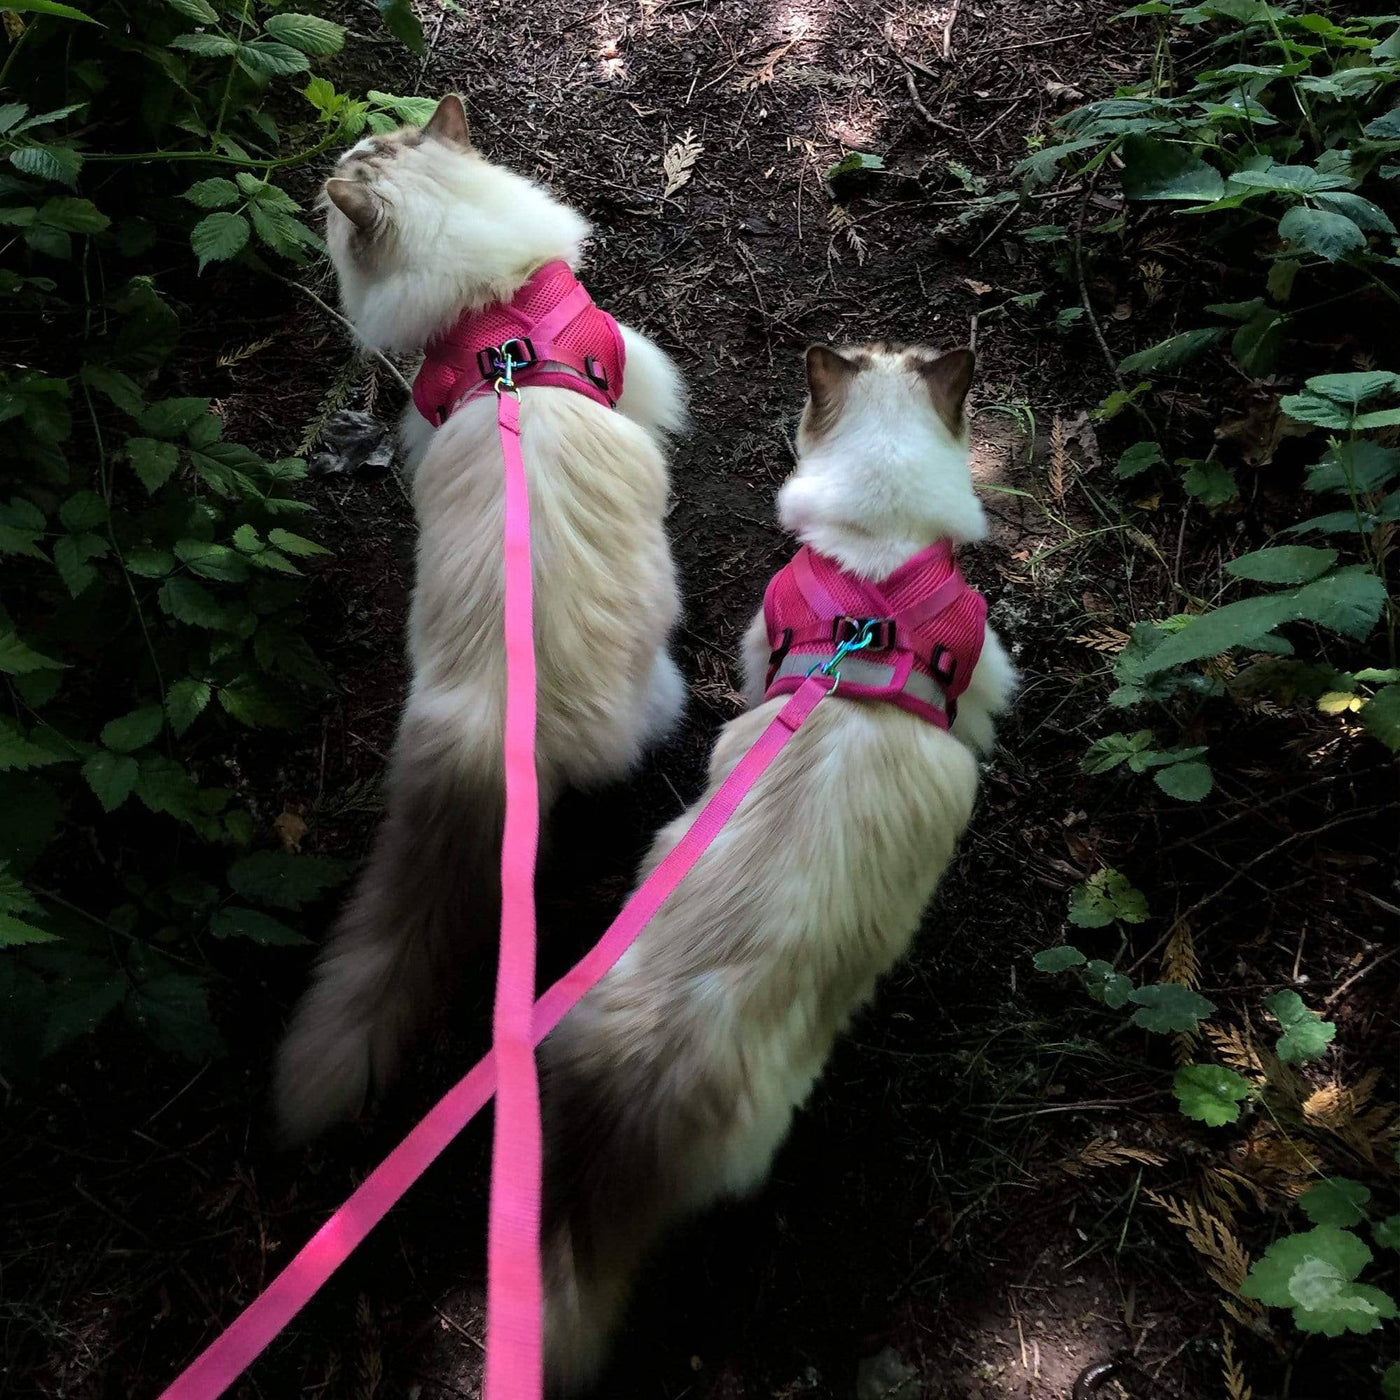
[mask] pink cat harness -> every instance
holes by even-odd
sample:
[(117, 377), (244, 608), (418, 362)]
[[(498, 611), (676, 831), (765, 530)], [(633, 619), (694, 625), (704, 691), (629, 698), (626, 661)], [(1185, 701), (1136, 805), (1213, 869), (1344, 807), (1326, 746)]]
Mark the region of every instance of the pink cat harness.
[(413, 400), (420, 413), (436, 428), (469, 399), (487, 394), (508, 366), (521, 386), (551, 385), (577, 391), (607, 407), (614, 407), (622, 392), (626, 348), (614, 318), (598, 308), (565, 262), (555, 260), (537, 271), (510, 301), (463, 313), (454, 324), (427, 344), (423, 366), (413, 382)]
[(816, 666), (828, 664), (840, 653), (841, 687), (844, 696), (884, 699), (947, 730), (956, 715), (957, 698), (966, 690), (983, 646), (987, 605), (984, 597), (968, 585), (957, 568), (951, 543), (941, 540), (918, 553), (877, 584), (846, 571), (836, 561), (805, 546), (768, 584), (763, 606), (771, 651), (765, 699), (795, 691)]

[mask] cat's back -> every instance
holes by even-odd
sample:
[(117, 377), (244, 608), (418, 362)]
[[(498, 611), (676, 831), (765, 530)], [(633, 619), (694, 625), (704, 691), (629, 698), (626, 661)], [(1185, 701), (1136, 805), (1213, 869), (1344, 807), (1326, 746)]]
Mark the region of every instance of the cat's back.
[[(569, 390), (540, 387), (521, 393), (520, 440), (530, 497), (537, 665), (539, 673), (539, 744), (546, 754), (593, 734), (606, 749), (609, 734), (630, 728), (638, 690), (645, 686), (678, 612), (677, 584), (663, 524), (670, 484), (665, 460), (655, 439), (629, 419)], [(420, 533), (410, 641), (418, 683), (440, 689), (479, 691), (493, 706), (505, 692), (502, 656), (504, 469), (493, 396), (465, 404), (433, 437), (413, 475), (413, 492)]]

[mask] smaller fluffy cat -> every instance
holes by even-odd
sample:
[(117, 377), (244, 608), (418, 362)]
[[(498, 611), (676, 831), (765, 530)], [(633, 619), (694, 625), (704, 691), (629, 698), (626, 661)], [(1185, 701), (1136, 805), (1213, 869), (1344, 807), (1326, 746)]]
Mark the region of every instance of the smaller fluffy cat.
[[(1008, 704), (1016, 678), (1006, 652), (990, 629), (950, 732), (887, 702), (828, 696), (750, 791), (726, 827), (627, 953), (542, 1045), (546, 1142), (545, 1272), (547, 1369), (555, 1391), (575, 1391), (595, 1380), (640, 1262), (667, 1225), (720, 1199), (756, 1190), (845, 1025), (907, 948), (970, 817), (978, 785), (978, 754), (994, 743), (993, 716)], [(797, 468), (779, 495), (779, 518), (802, 542), (875, 583), (933, 542), (980, 540), (987, 529), (969, 474), (964, 402), (972, 374), (972, 352), (895, 351), (876, 345), (842, 352), (816, 346), (807, 353), (808, 400), (799, 426)], [(705, 798), (659, 833), (641, 872), (651, 873), (786, 700), (763, 701), (769, 642), (761, 611), (743, 645), (749, 711), (726, 726), (713, 753)]]
[[(304, 1141), (334, 1121), (352, 1116), (392, 1075), (409, 1036), (437, 1003), (464, 946), (488, 936), (498, 921), (503, 788), (503, 462), (492, 395), (468, 402), (435, 430), (410, 404), (403, 425), (419, 534), (408, 642), (412, 681), (387, 777), (387, 809), (363, 875), (330, 936), (278, 1053), (274, 1106), (285, 1141)], [(542, 816), (562, 789), (620, 779), (679, 717), (686, 688), (667, 648), (680, 603), (664, 522), (669, 490), (663, 440), (684, 420), (682, 381), (668, 358), (645, 337), (623, 327), (627, 369), (617, 412), (569, 389), (539, 386), (521, 389), (520, 432), (530, 496), (538, 683), (538, 770)], [(576, 269), (589, 225), (539, 186), (483, 158), (472, 145), (460, 99), (447, 97), (426, 126), (364, 139), (343, 157), (325, 187), (328, 244), (346, 314), (365, 343), (383, 350), (416, 351), (463, 314), (510, 300), (535, 272), (557, 259)]]

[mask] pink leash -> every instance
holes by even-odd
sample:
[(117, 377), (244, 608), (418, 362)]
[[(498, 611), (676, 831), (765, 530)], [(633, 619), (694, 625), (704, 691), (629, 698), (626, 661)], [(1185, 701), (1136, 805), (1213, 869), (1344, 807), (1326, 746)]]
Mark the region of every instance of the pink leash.
[(536, 690), (527, 486), (519, 439), (519, 399), (505, 391), (498, 395), (498, 421), (505, 462), (505, 629), (508, 678), (505, 729), (506, 818), (502, 853), (502, 927), (492, 1049), (432, 1108), (251, 1304), (163, 1393), (160, 1400), (212, 1400), (223, 1393), (283, 1329), (480, 1109), (497, 1093), (488, 1242), (487, 1352), (485, 1386), (486, 1400), (537, 1400), (542, 1391), (542, 1293), (539, 1253), (542, 1158), (538, 1081), (534, 1049), (631, 945), (714, 839), (762, 773), (834, 686), (837, 680), (817, 672), (802, 684), (728, 776), (684, 835), (644, 882), (594, 947), (535, 1002), (534, 875), (539, 826), (537, 771), (535, 761)]

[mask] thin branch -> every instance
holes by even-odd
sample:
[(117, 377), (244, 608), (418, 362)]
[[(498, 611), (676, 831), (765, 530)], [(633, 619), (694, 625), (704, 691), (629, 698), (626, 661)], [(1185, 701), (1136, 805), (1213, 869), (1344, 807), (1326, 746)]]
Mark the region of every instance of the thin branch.
[[(356, 343), (362, 345), (352, 323), (322, 299), (319, 295), (303, 284), (274, 272), (268, 274), (288, 286), (299, 291), (314, 303), (327, 315), (344, 327)], [(393, 363), (380, 351), (370, 346), (362, 347), (379, 362), (399, 385), (407, 396), (411, 397), (413, 392), (412, 386)]]

